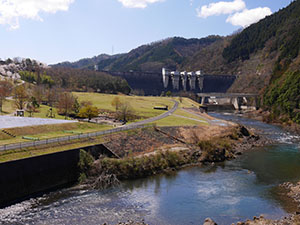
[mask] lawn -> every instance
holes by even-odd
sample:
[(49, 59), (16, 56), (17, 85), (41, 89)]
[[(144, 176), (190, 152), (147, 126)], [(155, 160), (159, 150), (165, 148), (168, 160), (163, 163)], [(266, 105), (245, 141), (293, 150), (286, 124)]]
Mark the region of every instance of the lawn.
[(165, 118), (154, 122), (157, 126), (192, 126), (203, 125), (203, 123), (197, 121), (184, 118), (180, 118), (172, 115)]
[(173, 99), (179, 102), (179, 107), (182, 108), (191, 108), (195, 107), (199, 108), (199, 107), (201, 104), (194, 101), (192, 99), (183, 97), (180, 100), (180, 97), (174, 97)]
[[(32, 117), (43, 118), (50, 118), (48, 117), (47, 117), (47, 113), (49, 112), (51, 107), (44, 105), (40, 105), (39, 109), (38, 107), (36, 111), (36, 112), (33, 113)], [(54, 118), (52, 119), (65, 119), (65, 116), (58, 115), (57, 110), (56, 108), (52, 107)], [(25, 112), (25, 117), (29, 117), (30, 116), (28, 112)]]
[[(14, 100), (5, 100), (3, 104), (3, 111), (1, 114), (1, 115), (5, 115), (12, 114), (16, 111), (16, 108), (14, 104)], [(50, 118), (46, 116), (48, 111), (49, 111), (51, 107), (44, 105), (40, 105), (40, 107), (35, 110), (37, 111), (33, 113), (32, 117), (43, 118)], [(65, 117), (63, 116), (58, 115), (56, 108), (53, 107), (53, 114), (56, 116), (53, 118), (58, 119), (65, 119)], [(29, 117), (29, 113), (25, 111), (25, 117)]]
[(5, 115), (10, 114), (15, 112), (15, 108), (13, 100), (7, 100), (3, 102), (2, 110), (3, 112), (2, 111), (1, 115)]
[(177, 109), (179, 110), (176, 110), (174, 114), (177, 115), (187, 117), (194, 119), (200, 120), (205, 122), (206, 120), (203, 118), (199, 116), (192, 114), (181, 109)]
[(143, 118), (147, 118), (156, 116), (163, 113), (164, 111), (152, 109), (156, 106), (161, 106), (166, 105), (170, 108), (172, 108), (174, 104), (171, 98), (161, 97), (128, 96), (124, 95), (115, 95), (95, 93), (88, 93), (74, 92), (73, 94), (78, 98), (79, 102), (84, 101), (90, 101), (97, 107), (104, 110), (115, 111), (115, 108), (111, 104), (112, 101), (116, 96), (120, 98), (121, 102), (128, 102), (133, 109), (135, 114)]

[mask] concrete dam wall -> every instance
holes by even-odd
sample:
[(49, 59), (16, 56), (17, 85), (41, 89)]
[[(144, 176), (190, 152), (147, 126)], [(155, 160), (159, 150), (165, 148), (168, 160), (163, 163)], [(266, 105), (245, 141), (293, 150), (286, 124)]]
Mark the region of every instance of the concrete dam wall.
[[(179, 90), (174, 89), (171, 80), (168, 84), (167, 88), (164, 87), (163, 78), (161, 73), (141, 72), (107, 72), (114, 76), (119, 76), (125, 79), (133, 90), (143, 90), (146, 95), (159, 95), (163, 92), (169, 91), (174, 92), (178, 92), (183, 91), (183, 87), (182, 82), (179, 82)], [(197, 84), (196, 89), (192, 90), (188, 88), (187, 90), (195, 93), (209, 93), (213, 92), (224, 93), (229, 89), (234, 82), (237, 76), (229, 75), (209, 75), (203, 74), (203, 86), (202, 91)]]

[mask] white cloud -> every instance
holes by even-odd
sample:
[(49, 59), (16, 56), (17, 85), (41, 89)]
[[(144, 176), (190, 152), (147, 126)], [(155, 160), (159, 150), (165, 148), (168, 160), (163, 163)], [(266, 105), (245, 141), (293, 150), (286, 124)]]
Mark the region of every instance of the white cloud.
[(246, 5), (244, 1), (242, 0), (235, 0), (231, 2), (226, 2), (222, 1), (215, 3), (210, 3), (212, 4), (202, 6), (200, 10), (200, 8), (197, 9), (197, 13), (199, 17), (206, 18), (210, 16), (217, 15), (225, 14), (229, 14), (240, 11), (246, 8)]
[(0, 24), (6, 25), (5, 24), (9, 25), (11, 29), (15, 29), (19, 28), (19, 19), (22, 18), (38, 20), (43, 21), (39, 15), (40, 12), (52, 13), (56, 13), (58, 11), (68, 11), (69, 7), (75, 0), (0, 0)]
[(226, 21), (227, 22), (231, 23), (232, 25), (246, 27), (252, 24), (257, 22), (261, 19), (265, 18), (267, 16), (272, 14), (272, 12), (270, 8), (266, 7), (263, 8), (259, 7), (260, 8), (250, 9), (252, 10), (245, 9), (244, 11), (240, 12), (234, 14), (229, 16)]
[(161, 2), (165, 0), (117, 0), (123, 4), (123, 6), (124, 6), (128, 8), (145, 8), (150, 4), (158, 2)]

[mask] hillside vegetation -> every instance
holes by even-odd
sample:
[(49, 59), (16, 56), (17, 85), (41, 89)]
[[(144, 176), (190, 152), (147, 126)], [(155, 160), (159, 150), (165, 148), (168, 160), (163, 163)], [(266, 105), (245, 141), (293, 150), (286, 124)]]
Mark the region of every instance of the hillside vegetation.
[(300, 22), (299, 18), (300, 14), (300, 1), (293, 1), (287, 8), (283, 9), (276, 13), (247, 28), (242, 32), (233, 38), (232, 43), (224, 49), (223, 54), (224, 57), (229, 63), (239, 59), (244, 60), (250, 59), (250, 55), (266, 47), (268, 48), (269, 53), (275, 51), (279, 52), (278, 62), (284, 60), (284, 64), (288, 64), (295, 58), (298, 56), (300, 44)]
[[(300, 58), (299, 54), (300, 46), (300, 1), (293, 1), (289, 6), (251, 26), (247, 28), (239, 34), (235, 36), (227, 47), (223, 50), (223, 56), (226, 60), (227, 64), (234, 63), (240, 63), (240, 68), (244, 68), (251, 63), (256, 66), (256, 72), (246, 76), (245, 74), (239, 78), (232, 90), (238, 89), (238, 91), (253, 85), (260, 87), (258, 90), (262, 95), (262, 107), (272, 112), (268, 119), (272, 121), (280, 119), (283, 123), (289, 120), (300, 124), (300, 99)], [(256, 81), (260, 81), (261, 85), (257, 84)]]
[(199, 39), (195, 38), (191, 39), (187, 39), (179, 37), (169, 38), (164, 40), (141, 46), (133, 50), (126, 54), (103, 57), (99, 60), (94, 60), (96, 57), (89, 59), (84, 59), (70, 64), (64, 63), (53, 65), (53, 67), (61, 67), (84, 68), (89, 67), (93, 63), (98, 66), (98, 70), (121, 71), (128, 71), (132, 70), (137, 71), (143, 71), (160, 72), (162, 67), (166, 67), (170, 69), (176, 69), (180, 67), (188, 58), (193, 56), (197, 52), (201, 50), (222, 38), (218, 36), (211, 36)]
[(106, 54), (101, 54), (99, 55), (91, 58), (87, 58), (81, 59), (75, 62), (68, 62), (68, 61), (52, 65), (53, 68), (66, 68), (83, 69), (93, 69), (95, 68), (93, 67), (102, 61), (116, 60), (115, 59), (120, 57), (123, 54), (111, 55), (113, 56)]
[(295, 72), (286, 72), (283, 76), (272, 83), (266, 90), (264, 94), (263, 102), (264, 106), (268, 108), (271, 112), (271, 113), (268, 119), (272, 121), (280, 119), (282, 123), (283, 122), (287, 122), (290, 120), (299, 124), (300, 124), (300, 72), (299, 71)]
[(49, 76), (55, 81), (55, 85), (62, 88), (66, 88), (75, 91), (92, 91), (104, 93), (118, 93), (118, 92), (126, 94), (130, 93), (130, 88), (126, 80), (119, 77), (112, 76), (106, 73), (96, 71), (79, 69), (65, 68), (49, 68), (44, 70), (45, 74)]

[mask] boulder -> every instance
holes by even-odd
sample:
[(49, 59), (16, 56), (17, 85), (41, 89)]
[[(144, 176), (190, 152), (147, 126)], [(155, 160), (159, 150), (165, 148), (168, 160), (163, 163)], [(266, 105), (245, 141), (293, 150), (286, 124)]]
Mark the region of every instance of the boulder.
[(210, 218), (206, 218), (203, 225), (217, 225), (217, 223), (216, 223)]

